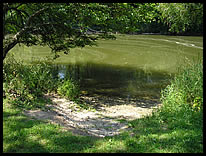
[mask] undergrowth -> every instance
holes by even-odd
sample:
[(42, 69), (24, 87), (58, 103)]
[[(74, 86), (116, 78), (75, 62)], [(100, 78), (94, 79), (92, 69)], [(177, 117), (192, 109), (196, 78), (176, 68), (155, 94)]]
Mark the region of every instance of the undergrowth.
[(45, 93), (54, 92), (58, 92), (61, 96), (65, 96), (71, 100), (75, 100), (80, 94), (80, 90), (77, 83), (73, 80), (68, 78), (62, 79), (53, 75), (53, 68), (51, 60), (34, 60), (34, 62), (30, 64), (23, 64), (23, 62), (15, 60), (12, 55), (6, 58), (3, 65), (3, 90), (4, 94), (10, 101), (13, 105), (26, 108), (34, 108), (43, 107), (46, 99), (42, 97)]

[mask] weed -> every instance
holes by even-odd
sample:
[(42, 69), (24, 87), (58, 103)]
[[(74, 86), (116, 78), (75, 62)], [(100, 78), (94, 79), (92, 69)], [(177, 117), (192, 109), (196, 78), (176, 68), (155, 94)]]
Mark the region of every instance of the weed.
[(59, 94), (68, 98), (71, 100), (74, 100), (78, 98), (80, 94), (80, 90), (79, 86), (73, 79), (69, 78), (63, 82), (58, 88), (57, 90), (58, 94)]
[(19, 61), (17, 61), (12, 57), (14, 56), (9, 56), (5, 61), (3, 65), (3, 89), (5, 93), (5, 97), (6, 96), (11, 100), (14, 105), (22, 106), (23, 107), (24, 106), (28, 108), (38, 107), (42, 104), (39, 104), (43, 95), (43, 94), (49, 92), (54, 91), (56, 90), (59, 83), (60, 83), (58, 79), (54, 79), (52, 75), (52, 66), (47, 62), (36, 62), (36, 64), (28, 65), (29, 64), (26, 65)]

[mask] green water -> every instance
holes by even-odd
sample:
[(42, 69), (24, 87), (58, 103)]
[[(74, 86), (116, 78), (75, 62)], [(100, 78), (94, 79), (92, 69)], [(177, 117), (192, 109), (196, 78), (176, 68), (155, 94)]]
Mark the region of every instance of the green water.
[[(93, 93), (112, 95), (151, 97), (159, 97), (160, 90), (168, 84), (168, 80), (173, 74), (177, 72), (177, 67), (203, 56), (203, 37), (187, 36), (174, 36), (152, 35), (117, 35), (117, 40), (104, 40), (98, 41), (98, 46), (72, 49), (68, 55), (63, 54), (53, 62), (54, 64), (54, 70), (56, 70), (60, 77), (64, 77), (70, 74), (76, 79), (80, 81), (81, 86), (86, 92)], [(22, 60), (27, 63), (38, 58), (44, 58), (51, 55), (49, 47), (32, 46), (34, 47), (17, 46), (11, 51), (15, 52), (15, 57)]]

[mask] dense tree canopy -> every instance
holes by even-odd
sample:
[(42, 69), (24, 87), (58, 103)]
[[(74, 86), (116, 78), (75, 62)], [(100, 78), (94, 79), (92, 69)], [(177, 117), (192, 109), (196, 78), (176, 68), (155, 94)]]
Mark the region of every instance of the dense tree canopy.
[(108, 32), (132, 33), (151, 32), (162, 32), (162, 30), (167, 30), (165, 31), (175, 33), (194, 32), (203, 32), (203, 5), (198, 3), (139, 3), (3, 3), (3, 60), (9, 51), (17, 44), (24, 44), (28, 46), (37, 45), (48, 45), (58, 58), (58, 52), (62, 51), (67, 54), (71, 48), (78, 47), (83, 47), (86, 45), (94, 45), (96, 40), (100, 38), (113, 38), (115, 37)]
[(170, 32), (176, 33), (191, 32), (202, 32), (203, 30), (203, 5), (200, 3), (161, 3), (158, 5), (158, 9), (160, 12), (160, 17), (162, 21), (166, 24)]

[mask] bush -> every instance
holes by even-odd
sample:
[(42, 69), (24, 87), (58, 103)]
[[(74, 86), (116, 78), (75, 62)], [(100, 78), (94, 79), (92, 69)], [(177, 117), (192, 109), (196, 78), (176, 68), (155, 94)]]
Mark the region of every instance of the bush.
[(161, 100), (163, 102), (164, 106), (171, 109), (170, 111), (177, 111), (183, 108), (186, 109), (186, 108), (191, 109), (194, 111), (201, 110), (203, 109), (203, 60), (200, 59), (197, 63), (192, 62), (187, 66), (179, 68), (178, 73), (175, 77), (174, 80), (171, 81), (171, 85), (167, 86), (167, 88), (166, 89), (162, 91), (162, 95)]
[[(183, 67), (179, 69), (179, 72), (171, 82), (171, 84), (165, 88), (162, 92), (161, 96), (161, 100), (163, 105), (158, 111), (158, 115), (163, 122), (171, 124), (170, 125), (170, 129), (175, 129), (180, 128), (197, 130), (199, 133), (200, 131), (199, 135), (202, 136), (201, 132), (203, 127), (203, 60), (201, 60), (196, 63), (192, 63), (188, 66)], [(202, 139), (201, 137), (199, 138)]]
[(80, 94), (80, 90), (79, 86), (73, 79), (69, 78), (63, 82), (62, 85), (59, 86), (57, 90), (58, 94), (59, 94), (68, 98), (71, 100), (74, 100), (78, 98)]
[(37, 105), (37, 100), (40, 96), (41, 98), (43, 94), (44, 93), (56, 90), (59, 83), (59, 79), (54, 79), (52, 75), (52, 66), (48, 61), (44, 62), (37, 61), (36, 64), (28, 65), (24, 65), (21, 61), (17, 61), (12, 57), (14, 56), (9, 56), (6, 60), (3, 65), (3, 88), (6, 96), (11, 99), (15, 102), (15, 100), (18, 105), (33, 106)]
[(9, 56), (6, 60), (3, 65), (3, 91), (6, 97), (7, 96), (14, 103), (27, 108), (35, 107), (39, 107), (39, 103), (43, 103), (41, 98), (44, 93), (55, 91), (53, 92), (58, 92), (59, 94), (68, 98), (71, 100), (76, 100), (80, 94), (80, 89), (78, 84), (73, 80), (69, 78), (68, 79), (60, 80), (60, 78), (54, 78), (53, 74), (53, 67), (50, 61), (48, 60), (42, 60), (44, 61), (37, 60), (30, 65), (24, 65), (21, 61), (17, 61), (12, 57), (14, 56)]

